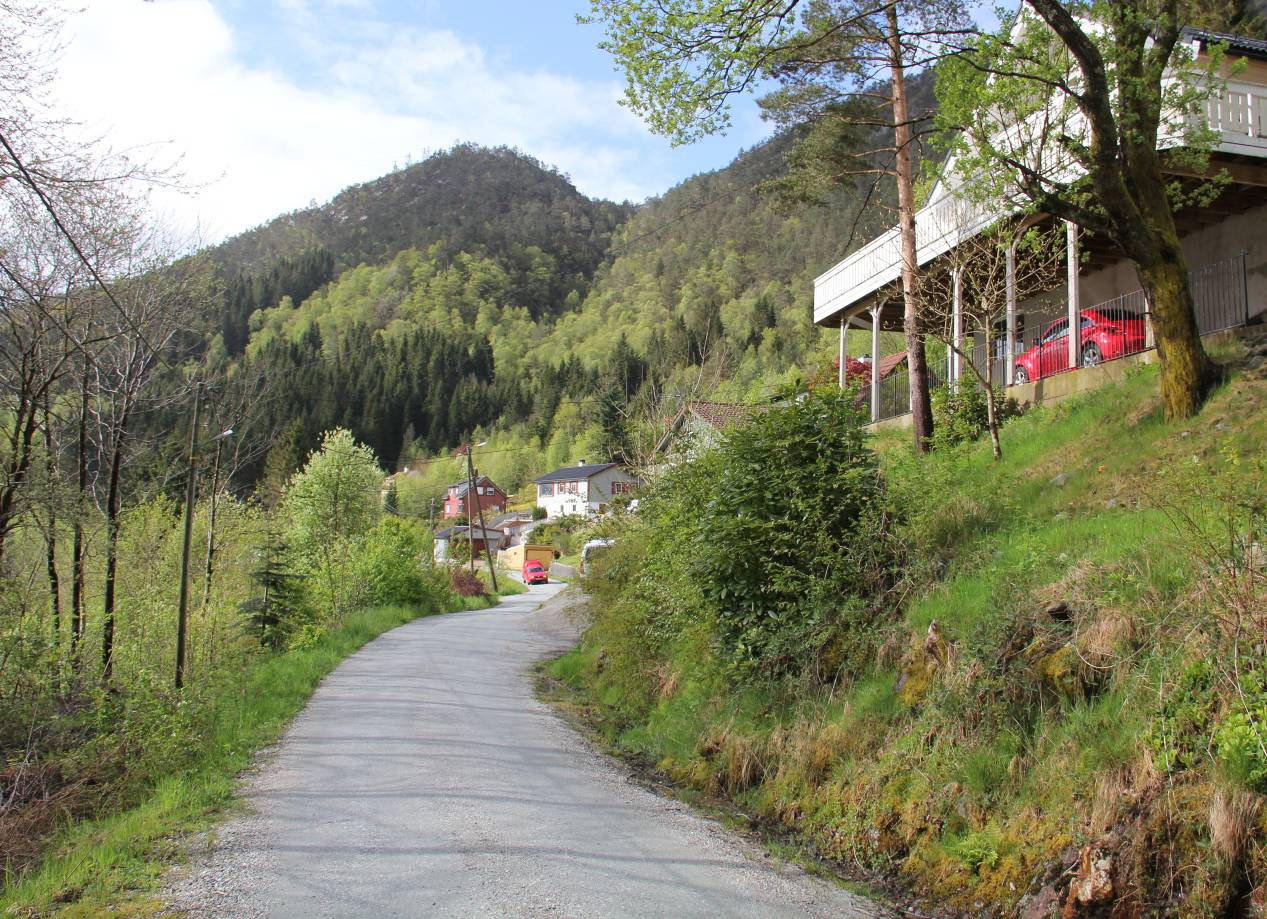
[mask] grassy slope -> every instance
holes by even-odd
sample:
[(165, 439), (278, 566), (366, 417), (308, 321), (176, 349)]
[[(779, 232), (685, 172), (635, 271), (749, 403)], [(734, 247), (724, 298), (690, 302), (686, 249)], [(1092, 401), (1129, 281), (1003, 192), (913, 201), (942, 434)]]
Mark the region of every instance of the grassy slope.
[[(1028, 414), (1004, 429), (1004, 460), (994, 463), (985, 444), (919, 461), (910, 456), (903, 435), (886, 435), (878, 441), (894, 490), (911, 510), (912, 592), (870, 673), (853, 675), (846, 688), (785, 693), (728, 691), (698, 643), (685, 641), (668, 668), (659, 667), (660, 696), (648, 711), (631, 705), (603, 675), (601, 636), (593, 636), (555, 665), (555, 675), (587, 690), (603, 710), (600, 719), (616, 746), (653, 760), (678, 781), (724, 795), (800, 836), (821, 855), (888, 875), (900, 874), (938, 902), (968, 909), (984, 902), (1009, 912), (1036, 879), (1068, 862), (1070, 846), (1096, 841), (1111, 827), (1119, 830), (1118, 871), (1151, 890), (1160, 911), (1185, 896), (1184, 915), (1197, 915), (1227, 895), (1228, 872), (1211, 862), (1205, 822), (1217, 781), (1210, 763), (1165, 777), (1156, 764), (1157, 706), (1187, 662), (1206, 653), (1193, 628), (1200, 573), (1190, 534), (1174, 526), (1160, 495), (1217, 513), (1208, 500), (1172, 480), (1174, 471), (1197, 460), (1208, 466), (1232, 450), (1248, 460), (1267, 451), (1267, 383), (1237, 378), (1217, 394), (1197, 420), (1171, 425), (1160, 419), (1155, 368), (1142, 368), (1120, 385)], [(934, 619), (946, 641), (940, 666), (922, 647)], [(1053, 600), (1069, 604), (1068, 621), (1042, 613)], [(1167, 840), (1166, 859), (1153, 857), (1158, 834)]]
[[(412, 608), (389, 607), (361, 611), (348, 617), (339, 629), (326, 634), (311, 647), (262, 658), (238, 682), (223, 688), (211, 699), (213, 731), (194, 769), (162, 779), (143, 803), (119, 814), (69, 827), (39, 868), (0, 892), (0, 915), (43, 915), (53, 910), (64, 916), (147, 916), (160, 914), (162, 904), (152, 898), (167, 866), (184, 856), (183, 834), (207, 827), (231, 804), (240, 773), (251, 765), (255, 753), (278, 739), (293, 716), (301, 710), (322, 679), (345, 658), (379, 635), (426, 614)], [(458, 601), (469, 610), (495, 605), (495, 599), (476, 597)], [(502, 596), (524, 592), (523, 586), (505, 578), (500, 584)]]

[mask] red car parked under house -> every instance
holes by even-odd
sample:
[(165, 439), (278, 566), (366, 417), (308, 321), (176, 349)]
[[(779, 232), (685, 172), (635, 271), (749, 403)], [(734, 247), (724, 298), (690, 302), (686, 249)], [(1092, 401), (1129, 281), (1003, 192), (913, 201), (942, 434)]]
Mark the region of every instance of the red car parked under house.
[[(1102, 362), (1145, 350), (1146, 346), (1146, 321), (1140, 314), (1122, 308), (1091, 308), (1080, 311), (1080, 342), (1081, 367), (1096, 366)], [(1017, 357), (1014, 371), (1015, 383), (1026, 383), (1069, 369), (1068, 318), (1051, 323), (1037, 343)]]

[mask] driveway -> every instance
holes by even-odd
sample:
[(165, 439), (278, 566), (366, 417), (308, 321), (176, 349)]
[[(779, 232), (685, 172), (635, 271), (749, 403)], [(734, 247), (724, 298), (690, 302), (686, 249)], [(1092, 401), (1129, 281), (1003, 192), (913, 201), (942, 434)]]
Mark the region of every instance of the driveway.
[(312, 919), (323, 917), (867, 917), (881, 915), (870, 903), (778, 861), (715, 823), (632, 782), (623, 767), (597, 752), (532, 694), (532, 662), (570, 646), (577, 634), (563, 613), (562, 585), (550, 583), (487, 610), (421, 619), (378, 638), (338, 667), (243, 790), (252, 812), (224, 823), (211, 845), (167, 892), (175, 915)]

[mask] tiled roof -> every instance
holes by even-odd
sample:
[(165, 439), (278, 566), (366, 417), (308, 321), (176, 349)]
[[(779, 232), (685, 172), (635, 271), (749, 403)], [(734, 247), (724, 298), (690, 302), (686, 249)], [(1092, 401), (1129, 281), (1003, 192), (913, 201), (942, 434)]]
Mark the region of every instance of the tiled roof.
[(543, 484), (562, 481), (575, 481), (586, 480), (618, 464), (612, 463), (604, 463), (602, 464), (591, 464), (562, 467), (534, 480), (535, 484)]
[(687, 410), (706, 423), (719, 430), (723, 430), (734, 425), (746, 422), (755, 414), (765, 411), (767, 406), (756, 406), (738, 403), (727, 403), (704, 401), (689, 401), (686, 405)]
[(880, 357), (878, 369), (878, 379), (882, 381), (892, 374), (897, 368), (904, 364), (907, 358), (907, 352), (902, 351)]
[(1226, 33), (1217, 32), (1189, 27), (1182, 29), (1182, 36), (1186, 39), (1194, 39), (1211, 44), (1226, 43), (1230, 51), (1254, 57), (1267, 57), (1267, 41)]

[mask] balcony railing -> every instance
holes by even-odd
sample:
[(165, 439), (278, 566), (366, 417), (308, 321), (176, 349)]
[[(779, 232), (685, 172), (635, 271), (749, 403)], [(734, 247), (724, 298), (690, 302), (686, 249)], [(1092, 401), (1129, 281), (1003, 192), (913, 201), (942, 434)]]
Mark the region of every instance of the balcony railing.
[[(814, 317), (816, 322), (822, 322), (900, 278), (901, 262), (899, 231), (895, 226), (821, 274), (814, 283)], [(1267, 86), (1240, 80), (1229, 80), (1221, 93), (1207, 100), (1204, 113), (1208, 125), (1219, 133), (1217, 151), (1267, 157)], [(916, 214), (917, 257), (921, 266), (928, 263), (994, 222), (1001, 214), (958, 197), (952, 192), (933, 201)], [(1163, 132), (1161, 144), (1168, 147), (1180, 141), (1180, 131)]]

